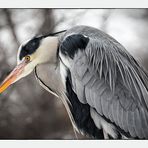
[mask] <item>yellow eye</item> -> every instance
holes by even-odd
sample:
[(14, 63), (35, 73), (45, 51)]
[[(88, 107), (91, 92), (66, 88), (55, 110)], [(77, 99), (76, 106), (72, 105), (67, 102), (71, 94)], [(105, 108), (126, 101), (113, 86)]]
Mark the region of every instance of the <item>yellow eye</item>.
[(25, 60), (28, 61), (30, 61), (31, 57), (27, 55), (26, 57), (25, 55)]

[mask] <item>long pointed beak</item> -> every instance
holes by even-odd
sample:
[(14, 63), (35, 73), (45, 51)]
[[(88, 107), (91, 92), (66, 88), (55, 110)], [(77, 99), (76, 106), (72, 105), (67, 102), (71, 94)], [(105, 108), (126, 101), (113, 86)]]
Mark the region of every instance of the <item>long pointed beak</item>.
[(24, 69), (24, 68), (27, 64), (27, 63), (25, 60), (23, 61), (18, 65), (14, 68), (14, 69), (5, 79), (0, 86), (0, 93), (1, 93), (7, 89), (10, 85), (17, 81), (17, 80), (21, 74)]

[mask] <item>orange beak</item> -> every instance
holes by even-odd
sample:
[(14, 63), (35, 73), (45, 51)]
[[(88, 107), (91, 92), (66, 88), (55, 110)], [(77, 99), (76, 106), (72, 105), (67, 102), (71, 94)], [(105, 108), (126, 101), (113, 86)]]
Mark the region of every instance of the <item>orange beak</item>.
[(14, 69), (6, 78), (2, 83), (0, 86), (0, 93), (1, 93), (6, 90), (9, 86), (15, 82), (16, 82), (16, 81), (19, 77), (23, 71), (25, 66), (27, 65), (27, 63), (25, 59), (24, 61), (23, 61), (18, 65), (14, 68)]

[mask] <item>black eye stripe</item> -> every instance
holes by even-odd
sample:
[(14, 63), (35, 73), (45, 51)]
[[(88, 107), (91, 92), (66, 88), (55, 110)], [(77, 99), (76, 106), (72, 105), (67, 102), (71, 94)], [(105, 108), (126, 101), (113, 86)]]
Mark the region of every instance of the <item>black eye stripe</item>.
[(61, 33), (65, 32), (67, 30), (62, 30), (64, 31), (60, 31), (58, 32), (52, 33), (38, 37), (35, 37), (28, 42), (27, 44), (22, 47), (19, 55), (19, 60), (22, 60), (24, 56), (25, 57), (26, 55), (30, 55), (35, 52), (38, 47), (39, 47), (40, 43), (41, 40), (49, 36), (54, 36)]
[(26, 46), (26, 49), (29, 50), (33, 49), (38, 47), (39, 43), (39, 39), (38, 38), (34, 38), (36, 39), (32, 39), (31, 42), (30, 40)]
[(26, 55), (30, 55), (34, 53), (37, 49), (39, 47), (41, 38), (34, 38), (30, 40), (26, 45), (22, 46), (19, 57), (20, 60), (24, 59), (22, 58), (25, 57)]

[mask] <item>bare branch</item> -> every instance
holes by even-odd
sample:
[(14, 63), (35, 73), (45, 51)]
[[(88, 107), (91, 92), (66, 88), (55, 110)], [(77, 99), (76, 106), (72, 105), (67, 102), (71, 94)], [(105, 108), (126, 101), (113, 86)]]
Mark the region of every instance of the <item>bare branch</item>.
[(6, 17), (7, 21), (7, 23), (8, 23), (11, 30), (11, 32), (16, 43), (17, 47), (18, 47), (20, 43), (19, 42), (16, 35), (15, 30), (15, 26), (11, 18), (11, 13), (9, 9), (3, 9), (3, 11)]

